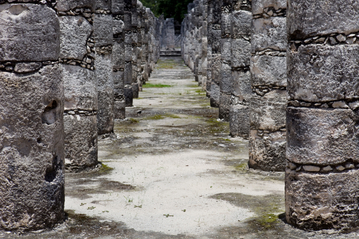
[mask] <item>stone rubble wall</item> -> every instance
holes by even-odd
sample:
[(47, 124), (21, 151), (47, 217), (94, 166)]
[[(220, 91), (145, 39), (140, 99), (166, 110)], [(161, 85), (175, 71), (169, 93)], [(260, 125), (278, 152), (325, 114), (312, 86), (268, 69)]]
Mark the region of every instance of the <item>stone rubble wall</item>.
[(56, 1), (1, 1), (0, 6), (0, 163), (0, 227), (6, 230), (36, 230), (55, 226), (56, 223), (63, 221), (65, 217), (64, 208), (64, 124), (63, 120), (64, 106), (64, 79), (59, 61), (60, 55), (60, 21), (54, 6)]
[(269, 171), (284, 171), (285, 167), (286, 135), (286, 117), (287, 95), (286, 88), (287, 84), (286, 61), (286, 48), (287, 44), (286, 23), (286, 0), (252, 0), (253, 16), (252, 41), (251, 73), (252, 77), (251, 82), (253, 93), (250, 102), (250, 129), (249, 156), (249, 166), (253, 168)]
[(286, 156), (287, 160), (286, 177), (286, 218), (288, 222), (302, 229), (314, 230), (330, 228), (350, 230), (358, 226), (359, 222), (358, 206), (359, 202), (359, 165), (358, 124), (359, 120), (358, 111), (359, 105), (358, 82), (359, 60), (358, 56), (359, 48), (357, 37), (359, 37), (359, 2), (346, 0), (328, 0), (324, 6), (320, 1), (296, 0), (288, 1), (287, 26), (289, 43), (287, 52), (288, 72), (288, 84), (287, 88), (289, 96), (287, 111), (287, 149)]

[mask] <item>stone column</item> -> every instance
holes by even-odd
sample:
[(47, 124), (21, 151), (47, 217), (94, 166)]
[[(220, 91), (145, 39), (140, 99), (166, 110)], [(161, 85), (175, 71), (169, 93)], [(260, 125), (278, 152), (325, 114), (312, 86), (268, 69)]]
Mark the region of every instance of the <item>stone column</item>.
[(271, 1), (263, 0), (252, 0), (253, 16), (251, 72), (251, 83), (253, 92), (250, 104), (250, 126), (249, 159), (249, 167), (269, 171), (284, 171), (285, 167), (286, 126), (285, 115), (287, 103), (287, 97), (286, 88), (287, 84), (286, 63), (286, 48), (287, 44), (286, 23), (286, 10), (287, 0), (281, 0)]
[(221, 25), (221, 39), (220, 43), (221, 51), (221, 59), (220, 82), (219, 113), (219, 118), (229, 122), (229, 114), (231, 98), (232, 86), (232, 68), (231, 59), (232, 61), (231, 53), (232, 55), (231, 49), (232, 45), (231, 44), (231, 30), (232, 18), (233, 4), (233, 0), (222, 0)]
[(125, 105), (124, 82), (125, 56), (125, 50), (124, 27), (124, 0), (112, 0), (113, 27), (113, 48), (112, 53), (113, 73), (112, 77), (114, 82), (114, 115), (115, 119), (125, 119), (125, 111), (126, 103)]
[(138, 98), (139, 96), (138, 72), (138, 65), (139, 58), (138, 60), (139, 54), (138, 44), (139, 36), (138, 26), (139, 24), (139, 19), (137, 9), (137, 5), (138, 1), (136, 0), (132, 0), (131, 13), (131, 26), (132, 34), (131, 32), (132, 44), (132, 84), (133, 98)]
[(95, 71), (98, 87), (98, 112), (97, 116), (98, 126), (98, 135), (113, 133), (114, 123), (114, 91), (113, 68), (112, 60), (113, 38), (113, 32), (112, 15), (111, 11), (112, 5), (111, 1), (107, 0), (95, 0), (96, 6), (94, 18), (94, 34), (96, 58), (95, 65)]
[(13, 1), (1, 1), (0, 8), (0, 164), (0, 227), (6, 230), (34, 230), (52, 227), (64, 219), (64, 131), (63, 120), (64, 100), (63, 79), (61, 69), (59, 65), (60, 41), (60, 29), (58, 17), (51, 4), (42, 4), (37, 1), (22, 1), (18, 4)]
[(222, 0), (212, 0), (213, 5), (212, 32), (211, 30), (212, 48), (212, 52), (211, 67), (212, 71), (211, 74), (212, 78), (210, 90), (210, 103), (212, 107), (219, 107), (220, 91), (220, 83), (221, 75), (220, 77), (221, 67), (221, 16)]
[(210, 98), (211, 91), (212, 77), (212, 54), (213, 36), (213, 32), (212, 34), (213, 28), (213, 0), (207, 0), (207, 48), (207, 74), (206, 91), (206, 95)]
[(288, 61), (288, 85), (289, 101), (287, 109), (287, 131), (286, 206), (286, 217), (288, 222), (300, 228), (311, 230), (327, 228), (342, 229), (352, 229), (359, 225), (359, 139), (358, 125), (359, 121), (358, 109), (359, 105), (359, 47), (357, 38), (359, 33), (359, 2), (348, 0), (329, 0), (325, 1), (305, 0), (290, 0), (288, 4), (288, 13), (287, 17), (289, 45), (287, 53)]
[(251, 35), (251, 25), (252, 19), (251, 6), (251, 2), (247, 0), (242, 0), (237, 2), (233, 2), (232, 8), (231, 31), (231, 79), (227, 82), (222, 82), (222, 86), (227, 92), (231, 94), (229, 112), (230, 132), (231, 136), (239, 136), (247, 139), (249, 135), (249, 104), (251, 96), (251, 89), (249, 65), (250, 65)]
[(132, 81), (133, 67), (132, 60), (133, 50), (132, 41), (133, 43), (132, 36), (132, 1), (134, 0), (124, 0), (124, 19), (125, 49), (125, 61), (124, 76), (124, 80), (125, 86), (124, 91), (126, 107), (129, 107), (133, 105), (133, 98)]
[(64, 124), (65, 130), (65, 160), (66, 168), (71, 171), (81, 170), (89, 167), (93, 167), (98, 164), (97, 155), (97, 113), (98, 107), (97, 86), (97, 82), (94, 71), (95, 52), (93, 34), (93, 17), (94, 1), (58, 0), (56, 7), (59, 12), (60, 17), (61, 43), (60, 60), (64, 72), (65, 104)]

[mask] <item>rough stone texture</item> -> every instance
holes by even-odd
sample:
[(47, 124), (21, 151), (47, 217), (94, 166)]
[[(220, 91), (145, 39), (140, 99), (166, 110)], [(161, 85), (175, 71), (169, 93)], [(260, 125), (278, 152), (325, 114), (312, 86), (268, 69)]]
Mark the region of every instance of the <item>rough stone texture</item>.
[(250, 115), (250, 119), (251, 125), (253, 129), (260, 130), (265, 130), (273, 132), (277, 131), (286, 127), (286, 105), (287, 99), (286, 101), (287, 96), (286, 92), (282, 90), (274, 90), (269, 92), (263, 96), (258, 96), (260, 95), (253, 94), (251, 99), (250, 106), (251, 110)]
[[(87, 116), (85, 115), (78, 114), (74, 115), (64, 115), (65, 139), (65, 143), (73, 147), (65, 147), (65, 159), (66, 167), (72, 171), (81, 170), (85, 168), (90, 168), (96, 166), (98, 162), (97, 161), (97, 119), (96, 115), (91, 115)], [(85, 138), (86, 142), (83, 142)]]
[(252, 86), (271, 86), (286, 87), (287, 83), (286, 57), (278, 56), (256, 55), (251, 58)]
[(65, 101), (64, 103), (65, 111), (79, 110), (92, 112), (98, 110), (97, 91), (97, 81), (95, 77), (95, 73), (92, 71), (81, 67), (63, 64), (62, 67), (64, 84), (65, 92)]
[(293, 39), (304, 39), (309, 37), (337, 33), (346, 33), (359, 31), (359, 23), (357, 20), (359, 16), (359, 2), (354, 0), (326, 0), (325, 4), (320, 1), (302, 0), (288, 1), (288, 34)]
[(231, 126), (230, 131), (231, 136), (234, 137), (239, 136), (247, 139), (248, 137), (248, 130), (250, 126), (250, 123), (248, 119), (249, 111), (249, 105), (233, 104), (230, 107), (229, 117), (230, 121), (229, 122)]
[(57, 59), (59, 54), (60, 49), (59, 44), (60, 40), (58, 19), (54, 10), (43, 5), (31, 4), (0, 4), (0, 27), (1, 31), (0, 40), (0, 59), (3, 61), (44, 61)]
[(350, 230), (358, 226), (358, 171), (358, 142), (357, 79), (357, 70), (358, 58), (356, 53), (358, 49), (354, 39), (349, 35), (358, 33), (358, 24), (355, 20), (359, 14), (358, 2), (350, 0), (321, 2), (302, 0), (290, 0), (288, 4), (288, 24), (289, 46), (287, 51), (288, 59), (288, 78), (289, 100), (287, 110), (287, 157), (286, 184), (286, 218), (288, 222), (298, 227), (309, 230), (316, 229), (329, 229)]
[(285, 51), (287, 45), (286, 22), (286, 17), (273, 17), (268, 19), (264, 18), (253, 19), (253, 23), (252, 46), (252, 52), (262, 51), (268, 49), (281, 51)]
[[(55, 11), (47, 6), (35, 4), (0, 4), (0, 65), (8, 65), (5, 69), (0, 69), (0, 211), (0, 227), (7, 230), (33, 230), (49, 228), (64, 220), (64, 164), (63, 103), (64, 95), (62, 73), (58, 64), (60, 48), (60, 25)], [(15, 67), (9, 67), (8, 61), (16, 61)]]
[[(294, 99), (312, 102), (322, 102), (346, 99), (358, 98), (358, 84), (359, 76), (357, 73), (359, 69), (359, 45), (339, 45), (335, 46), (319, 45), (307, 45), (305, 46), (300, 46), (297, 51), (290, 51), (288, 57), (289, 64), (288, 69), (289, 74), (288, 81), (288, 91), (291, 98)], [(334, 65), (336, 68), (332, 69)]]
[(64, 16), (59, 18), (60, 20), (61, 32), (62, 32), (61, 36), (60, 53), (60, 58), (64, 58), (82, 60), (87, 53), (86, 42), (90, 35), (92, 31), (92, 27), (90, 23), (84, 18), (80, 16)]
[(286, 207), (287, 221), (292, 224), (306, 230), (317, 229), (328, 229), (330, 228), (351, 230), (358, 226), (359, 218), (357, 207), (358, 209), (359, 191), (358, 193), (359, 170), (351, 170), (346, 172), (338, 173), (321, 174), (313, 173), (306, 173), (287, 170), (286, 177)]
[(57, 3), (56, 8), (58, 11), (62, 12), (66, 12), (76, 8), (89, 8), (92, 10), (94, 7), (94, 3), (96, 3), (92, 0), (57, 0), (56, 3)]
[(249, 148), (249, 164), (251, 168), (263, 170), (268, 171), (273, 171), (274, 168), (277, 171), (284, 171), (285, 165), (277, 159), (281, 159), (285, 158), (286, 146), (286, 131), (277, 131), (273, 133), (266, 133), (261, 130), (250, 130), (250, 138), (251, 142)]
[(350, 109), (322, 109), (300, 108), (289, 107), (287, 111), (288, 140), (287, 159), (292, 162), (300, 164), (331, 165), (340, 164), (352, 159), (355, 162), (359, 162), (359, 142), (358, 137), (359, 133), (356, 125), (359, 119), (359, 116)]

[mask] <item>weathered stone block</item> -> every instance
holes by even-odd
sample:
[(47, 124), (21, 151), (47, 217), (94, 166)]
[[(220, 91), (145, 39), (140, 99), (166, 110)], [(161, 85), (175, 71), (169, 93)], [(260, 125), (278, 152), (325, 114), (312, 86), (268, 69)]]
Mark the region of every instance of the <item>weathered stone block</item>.
[(304, 39), (313, 36), (330, 34), (335, 33), (342, 33), (359, 32), (359, 23), (357, 20), (359, 17), (359, 2), (352, 0), (326, 0), (325, 3), (321, 1), (301, 0), (292, 0), (288, 2), (288, 33), (291, 39)]
[(73, 9), (78, 8), (88, 8), (92, 10), (94, 9), (94, 0), (57, 0), (56, 3), (56, 9), (59, 11), (66, 12)]
[(259, 130), (277, 131), (286, 126), (286, 116), (287, 98), (287, 94), (285, 90), (274, 90), (267, 93), (263, 96), (258, 96), (257, 94), (253, 94), (250, 100), (250, 116), (251, 128)]
[(60, 49), (60, 30), (59, 21), (54, 10), (44, 5), (28, 4), (0, 4), (0, 61), (37, 61), (58, 60)]
[(263, 18), (253, 19), (253, 23), (252, 44), (252, 52), (263, 51), (261, 50), (269, 49), (281, 51), (286, 51), (287, 43), (286, 22), (286, 18), (282, 17), (273, 17), (265, 19)]
[(244, 105), (236, 104), (238, 105), (231, 105), (230, 108), (229, 118), (230, 130), (230, 134), (233, 138), (237, 136), (242, 137), (246, 139), (248, 138), (250, 126), (249, 117), (249, 107)]
[(82, 60), (87, 53), (87, 41), (93, 30), (91, 24), (84, 18), (80, 16), (64, 16), (59, 18), (60, 21), (61, 37), (60, 36), (61, 41), (60, 58), (67, 59), (73, 59)]
[(359, 134), (357, 127), (359, 116), (349, 109), (328, 109), (306, 108), (301, 108), (287, 107), (287, 159), (292, 162), (300, 164), (329, 165), (333, 165), (343, 163), (349, 160), (359, 162)]
[(98, 46), (103, 46), (112, 45), (113, 43), (113, 32), (112, 15), (95, 14), (94, 19), (94, 25), (93, 23), (94, 33), (95, 45)]
[(221, 71), (221, 79), (220, 84), (221, 92), (228, 93), (226, 94), (231, 94), (233, 91), (233, 85), (234, 83), (232, 79), (232, 71), (230, 65), (223, 63), (222, 62)]
[(263, 13), (265, 8), (272, 8), (275, 10), (286, 9), (287, 7), (287, 0), (252, 0), (252, 11), (253, 15), (261, 14)]
[(233, 11), (232, 16), (231, 32), (232, 38), (236, 39), (244, 37), (248, 38), (251, 34), (252, 28), (251, 30), (252, 18), (252, 13), (248, 11), (245, 11), (241, 10), (239, 11)]
[(238, 98), (238, 100), (243, 101), (249, 102), (250, 98), (251, 98), (252, 90), (250, 82), (251, 82), (251, 75), (249, 71), (243, 72), (245, 71), (232, 71), (232, 79), (233, 85), (232, 94)]
[(359, 97), (359, 77), (358, 73), (359, 69), (359, 45), (339, 45), (335, 46), (321, 45), (307, 45), (299, 47), (298, 51), (289, 51), (288, 58), (288, 90), (290, 98), (293, 99), (315, 102), (321, 102), (345, 99), (351, 99)]
[(112, 1), (114, 0), (94, 0), (95, 4), (95, 10), (104, 10), (111, 11), (112, 5)]
[(64, 86), (65, 96), (65, 110), (82, 110), (93, 111), (98, 109), (97, 94), (97, 81), (94, 72), (84, 68), (77, 66), (66, 65), (62, 65)]
[(64, 166), (63, 101), (64, 94), (61, 70), (58, 65), (49, 65), (42, 68), (36, 73), (24, 75), (4, 72), (0, 72), (0, 178), (0, 226), (7, 230), (33, 230), (51, 227), (64, 219)]
[(65, 165), (68, 170), (74, 171), (93, 167), (98, 164), (97, 153), (97, 119), (96, 115), (89, 116), (81, 115), (65, 115), (64, 118), (65, 140)]
[(222, 92), (220, 93), (219, 104), (219, 118), (224, 120), (225, 121), (229, 121), (229, 114), (231, 103), (231, 96), (230, 94), (226, 94)]
[(345, 229), (349, 230), (358, 226), (359, 218), (358, 212), (359, 190), (359, 171), (355, 170), (339, 173), (333, 173), (323, 174), (299, 172), (287, 170), (286, 177), (286, 217), (288, 222), (306, 230), (315, 230), (332, 228), (337, 229)]
[(287, 85), (287, 67), (286, 69), (287, 64), (286, 57), (271, 56), (261, 55), (256, 55), (251, 58), (252, 86), (261, 86), (265, 85), (269, 86), (286, 87)]
[(238, 67), (247, 67), (250, 65), (251, 49), (251, 45), (250, 41), (247, 41), (243, 39), (232, 39), (231, 42), (231, 66), (235, 68)]
[(212, 81), (211, 83), (210, 92), (210, 103), (211, 107), (215, 107), (218, 108), (219, 106), (220, 91), (220, 87), (219, 86), (216, 82)]
[(251, 168), (263, 170), (268, 171), (279, 171), (283, 172), (285, 168), (286, 162), (285, 158), (286, 146), (286, 133), (281, 131), (267, 133), (263, 134), (262, 132), (260, 137), (258, 130), (250, 130), (249, 153), (249, 165)]

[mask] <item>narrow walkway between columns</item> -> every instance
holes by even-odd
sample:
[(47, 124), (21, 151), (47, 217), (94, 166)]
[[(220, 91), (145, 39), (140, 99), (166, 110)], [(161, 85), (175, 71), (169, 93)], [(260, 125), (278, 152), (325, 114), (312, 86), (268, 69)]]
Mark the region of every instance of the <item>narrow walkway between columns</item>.
[[(247, 141), (229, 137), (229, 124), (218, 120), (218, 110), (210, 107), (208, 98), (195, 81), (193, 75), (180, 58), (161, 58), (152, 76), (140, 93), (140, 98), (134, 100), (134, 107), (127, 109), (127, 120), (115, 122), (115, 137), (99, 139), (99, 160), (106, 166), (99, 172), (66, 175), (66, 198), (65, 209), (70, 220), (52, 231), (41, 233), (41, 238), (81, 238), (263, 238), (307, 238), (314, 235), (291, 227), (281, 220), (284, 216), (284, 173), (266, 173), (247, 169), (248, 155)], [(316, 238), (330, 238), (330, 235), (315, 235)], [(33, 233), (24, 237), (30, 238), (35, 237)]]

